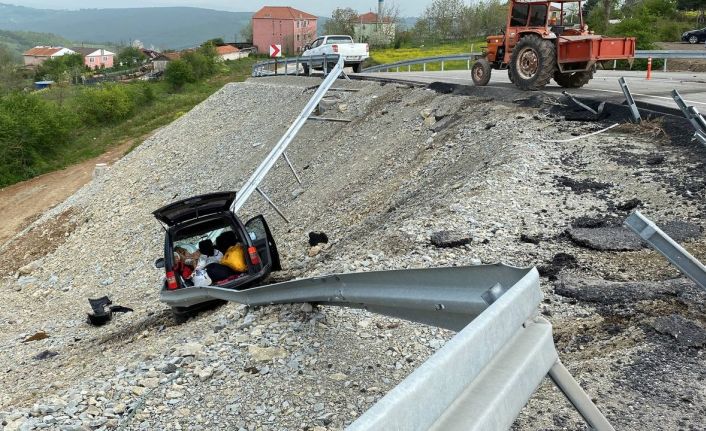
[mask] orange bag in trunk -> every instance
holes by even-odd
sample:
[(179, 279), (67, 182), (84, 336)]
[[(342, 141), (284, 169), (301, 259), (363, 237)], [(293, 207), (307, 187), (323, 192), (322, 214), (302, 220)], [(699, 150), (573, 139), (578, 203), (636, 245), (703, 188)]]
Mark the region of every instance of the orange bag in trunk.
[(243, 247), (241, 244), (237, 244), (237, 245), (229, 247), (220, 263), (234, 270), (234, 271), (243, 273), (248, 271), (248, 267), (245, 259), (245, 255)]

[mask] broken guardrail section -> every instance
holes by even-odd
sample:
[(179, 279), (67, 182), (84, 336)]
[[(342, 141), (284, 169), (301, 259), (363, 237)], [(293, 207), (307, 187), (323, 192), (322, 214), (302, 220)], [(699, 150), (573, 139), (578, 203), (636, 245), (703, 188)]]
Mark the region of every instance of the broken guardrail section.
[(625, 220), (624, 224), (637, 234), (653, 248), (659, 252), (664, 256), (684, 274), (691, 279), (704, 290), (706, 290), (706, 267), (664, 232), (654, 223), (639, 212), (635, 211)]
[(620, 77), (618, 81), (621, 88), (626, 99), (626, 101), (631, 112), (632, 117), (634, 122), (639, 123), (641, 122), (641, 116), (635, 101), (629, 89), (629, 87), (624, 77)]
[(161, 292), (161, 300), (173, 307), (185, 307), (216, 299), (251, 305), (308, 302), (326, 305), (365, 309), (369, 311), (453, 330), (459, 332), (429, 359), (348, 427), (350, 431), (375, 430), (507, 430), (547, 374), (567, 397), (593, 430), (614, 430), (559, 360), (553, 340), (551, 324), (536, 313), (542, 298), (537, 270), (494, 265), (338, 274), (274, 284), (238, 291), (216, 287), (197, 287)]
[(672, 96), (677, 105), (687, 119), (691, 123), (695, 130), (695, 138), (699, 140), (702, 144), (706, 145), (706, 121), (696, 108), (693, 106), (688, 106), (678, 91), (675, 88), (672, 92)]
[(285, 151), (288, 146), (294, 139), (307, 120), (324, 96), (343, 72), (344, 62), (343, 56), (339, 56), (335, 66), (311, 98), (302, 111), (279, 141), (274, 147), (265, 159), (246, 182), (237, 194), (234, 202), (231, 207), (231, 211), (235, 213), (242, 208), (242, 207), (252, 194), (256, 191), (262, 195), (264, 199), (268, 202), (283, 219), (288, 222), (282, 213), (259, 187), (259, 185), (276, 162), (278, 158), (284, 156), (285, 160), (294, 173), (297, 181), (301, 181), (289, 159), (286, 156)]

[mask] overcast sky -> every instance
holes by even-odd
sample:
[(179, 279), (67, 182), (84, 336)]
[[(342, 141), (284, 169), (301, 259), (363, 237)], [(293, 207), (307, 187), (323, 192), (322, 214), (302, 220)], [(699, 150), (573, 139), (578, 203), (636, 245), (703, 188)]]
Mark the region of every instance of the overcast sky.
[[(247, 0), (146, 0), (25, 0), (0, 0), (0, 2), (38, 8), (63, 9), (144, 7), (177, 6), (188, 6), (240, 12), (253, 12), (265, 5), (278, 6), (291, 6), (321, 16), (330, 16), (332, 10), (337, 7), (351, 7), (360, 12), (365, 12), (377, 9), (377, 0)], [(400, 16), (419, 16), (425, 7), (432, 0), (397, 0), (396, 4), (400, 6)]]

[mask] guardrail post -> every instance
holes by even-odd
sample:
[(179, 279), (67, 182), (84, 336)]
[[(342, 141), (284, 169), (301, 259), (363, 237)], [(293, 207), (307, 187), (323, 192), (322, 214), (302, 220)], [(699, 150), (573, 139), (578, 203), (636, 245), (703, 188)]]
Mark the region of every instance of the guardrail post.
[(467, 70), (470, 70), (470, 59), (468, 59), (467, 62)]
[(613, 66), (613, 70), (616, 70), (617, 68), (617, 60), (614, 60)]
[(706, 267), (665, 233), (654, 223), (641, 214), (639, 211), (635, 211), (625, 220), (624, 224), (637, 234), (653, 248), (664, 256), (684, 274), (696, 283), (697, 285), (706, 290)]
[(423, 63), (423, 71), (426, 72), (426, 63), (427, 62)]
[(444, 71), (445, 69), (445, 63), (442, 59), (441, 64), (441, 71)]
[(619, 84), (623, 92), (631, 112), (634, 121), (638, 123), (641, 122), (641, 118), (640, 114), (633, 97), (626, 82), (624, 76), (619, 79)]
[(667, 66), (668, 58), (665, 57), (664, 60), (663, 68), (663, 72), (667, 72)]
[(408, 65), (408, 72), (411, 72), (411, 65)]

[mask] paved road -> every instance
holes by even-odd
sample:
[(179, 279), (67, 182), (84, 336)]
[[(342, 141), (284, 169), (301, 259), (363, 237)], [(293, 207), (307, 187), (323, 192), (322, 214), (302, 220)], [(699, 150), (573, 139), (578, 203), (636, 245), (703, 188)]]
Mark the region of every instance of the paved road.
[[(677, 89), (688, 104), (696, 106), (701, 112), (706, 112), (706, 73), (670, 72), (653, 72), (651, 81), (645, 79), (646, 72), (612, 71), (598, 71), (592, 81), (585, 88), (568, 90), (571, 94), (602, 99), (620, 103), (624, 102), (624, 97), (618, 83), (618, 78), (624, 75), (634, 98), (638, 101), (675, 108), (677, 107), (670, 94), (673, 89)], [(386, 72), (361, 74), (372, 76), (415, 81), (429, 83), (438, 81), (457, 84), (473, 85), (469, 71), (459, 71), (431, 72)], [(510, 82), (505, 71), (494, 71), (489, 86), (504, 87), (515, 87)], [(560, 94), (563, 89), (553, 82), (544, 89), (547, 92)]]

